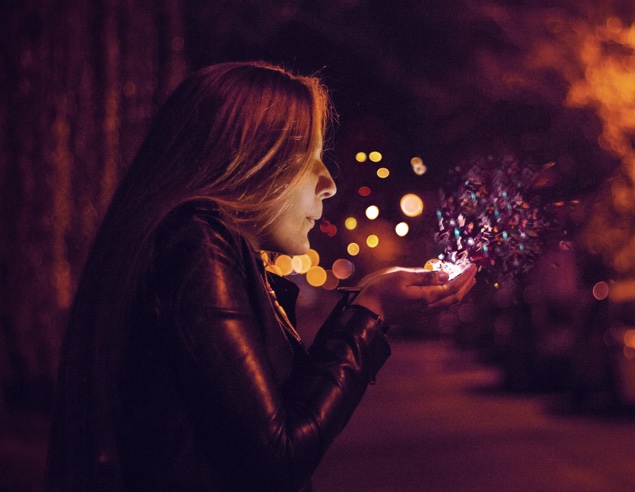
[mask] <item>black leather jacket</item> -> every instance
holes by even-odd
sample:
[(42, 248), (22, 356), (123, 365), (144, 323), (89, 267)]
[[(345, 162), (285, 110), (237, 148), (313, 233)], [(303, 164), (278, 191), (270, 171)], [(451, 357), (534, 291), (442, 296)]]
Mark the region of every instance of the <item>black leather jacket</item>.
[[(213, 206), (200, 202), (183, 206), (172, 213), (157, 232), (152, 270), (148, 273), (134, 313), (133, 339), (122, 379), (123, 397), (117, 444), (123, 480), (128, 490), (297, 490), (310, 488), (310, 477), (330, 443), (344, 427), (376, 373), (391, 353), (378, 318), (366, 309), (339, 304), (325, 322), (308, 351), (278, 321), (263, 279), (263, 263), (242, 236), (232, 229)], [(273, 283), (288, 312), (293, 310), (297, 286), (279, 277)]]

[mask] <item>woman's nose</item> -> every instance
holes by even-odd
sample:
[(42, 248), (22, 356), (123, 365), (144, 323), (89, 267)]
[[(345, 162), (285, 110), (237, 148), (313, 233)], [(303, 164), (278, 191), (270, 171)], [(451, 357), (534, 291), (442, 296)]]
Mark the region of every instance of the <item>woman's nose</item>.
[(336, 185), (330, 173), (323, 163), (320, 163), (320, 167), (318, 183), (316, 188), (316, 192), (317, 196), (321, 199), (326, 199), (331, 197), (336, 194), (337, 189)]

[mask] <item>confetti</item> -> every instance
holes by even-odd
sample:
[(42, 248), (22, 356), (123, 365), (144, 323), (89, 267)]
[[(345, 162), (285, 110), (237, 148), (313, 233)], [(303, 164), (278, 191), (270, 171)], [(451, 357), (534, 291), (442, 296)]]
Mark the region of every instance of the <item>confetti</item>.
[[(543, 251), (545, 233), (553, 229), (554, 223), (541, 202), (539, 193), (535, 193), (537, 178), (544, 174), (544, 169), (533, 169), (528, 166), (522, 166), (513, 155), (493, 156), (474, 158), (465, 165), (456, 167), (451, 171), (448, 186), (440, 192), (440, 205), (437, 211), (438, 231), (434, 237), (441, 250), (439, 259), (455, 263), (469, 261), (477, 265), (485, 278), (493, 284), (516, 280), (530, 269)], [(553, 163), (545, 165), (551, 167)]]

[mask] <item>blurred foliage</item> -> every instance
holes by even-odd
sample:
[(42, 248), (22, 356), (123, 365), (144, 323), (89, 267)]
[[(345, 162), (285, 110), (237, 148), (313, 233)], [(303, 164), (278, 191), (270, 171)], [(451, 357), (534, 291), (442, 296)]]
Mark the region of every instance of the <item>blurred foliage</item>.
[[(2, 52), (0, 59), (0, 223), (3, 231), (0, 243), (0, 381), (6, 389), (26, 387), (34, 381), (52, 382), (66, 315), (89, 245), (114, 186), (137, 148), (155, 110), (187, 70), (226, 60), (265, 59), (305, 73), (319, 73), (329, 87), (341, 118), (331, 146), (340, 170), (339, 191), (326, 208), (330, 221), (337, 222), (358, 205), (350, 201), (364, 177), (353, 159), (357, 151), (379, 150), (393, 167), (380, 192), (384, 200), (415, 188), (423, 195), (434, 193), (453, 164), (472, 155), (502, 149), (513, 151), (523, 163), (537, 165), (556, 161), (554, 185), (545, 190), (552, 201), (583, 197), (578, 208), (563, 212), (572, 229), (583, 230), (593, 209), (597, 209), (588, 234), (607, 238), (599, 227), (613, 222), (625, 231), (619, 241), (622, 246), (632, 239), (633, 226), (620, 220), (601, 203), (620, 208), (611, 191), (619, 186), (632, 196), (632, 177), (621, 149), (607, 143), (607, 121), (612, 120), (588, 75), (594, 60), (583, 49), (597, 47), (612, 60), (633, 58), (627, 40), (617, 36), (615, 18), (620, 21), (622, 35), (635, 19), (633, 2), (622, 0), (496, 1), (452, 0), (445, 2), (358, 0), (293, 1), (163, 0), (150, 4), (142, 1), (104, 0), (88, 3), (12, 1), (0, 5)], [(407, 247), (424, 256), (431, 250), (429, 215), (435, 208), (427, 205), (420, 228), (412, 230)], [(316, 245), (328, 263), (330, 252), (345, 248), (335, 240), (318, 234)], [(424, 176), (414, 176), (408, 160), (421, 155), (429, 170)], [(598, 189), (620, 170), (620, 178), (606, 185), (605, 200), (592, 207)], [(626, 132), (624, 142), (632, 146), (632, 133)], [(621, 209), (624, 216), (633, 217), (632, 209)]]

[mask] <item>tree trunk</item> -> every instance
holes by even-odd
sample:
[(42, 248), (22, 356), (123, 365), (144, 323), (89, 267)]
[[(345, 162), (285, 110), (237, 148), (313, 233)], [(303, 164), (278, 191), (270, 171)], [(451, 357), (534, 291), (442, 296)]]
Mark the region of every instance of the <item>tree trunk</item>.
[(185, 71), (182, 10), (179, 0), (144, 1), (108, 0), (81, 2), (29, 0), (7, 2), (0, 7), (0, 37), (4, 51), (0, 61), (0, 268), (0, 394), (8, 403), (47, 404), (55, 378), (59, 349), (75, 288), (97, 227), (120, 176), (138, 148), (156, 109), (182, 78)]

